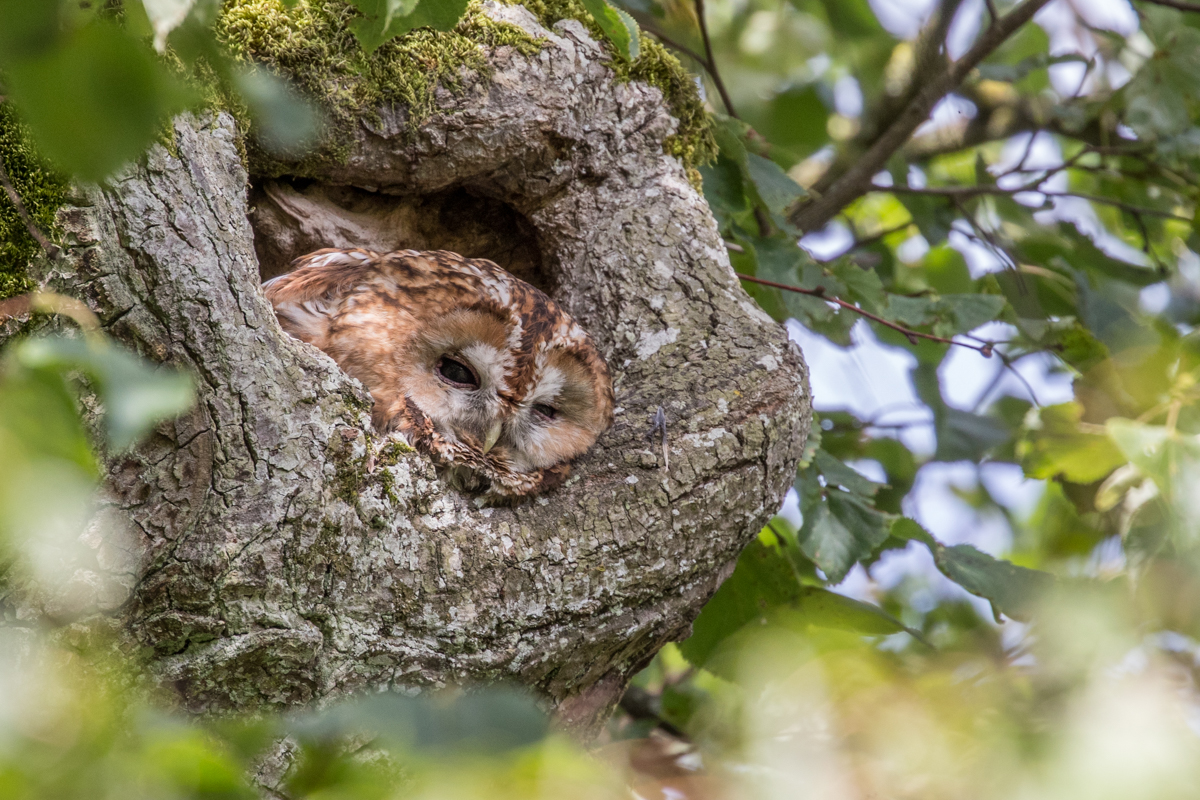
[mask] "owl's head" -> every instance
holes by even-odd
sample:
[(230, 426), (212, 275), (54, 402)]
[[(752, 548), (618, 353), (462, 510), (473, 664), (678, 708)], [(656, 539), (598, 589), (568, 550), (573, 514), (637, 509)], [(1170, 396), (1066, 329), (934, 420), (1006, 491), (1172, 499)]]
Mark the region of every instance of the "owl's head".
[(543, 293), (487, 261), (463, 258), (454, 253), (403, 251), (380, 256), (366, 251), (326, 251), (298, 259), (294, 271), (266, 283), (267, 293), (285, 330), (329, 353), (344, 370), (364, 383), (375, 398), (374, 418), (377, 428), (401, 431), (413, 446), (434, 456), (461, 487), (501, 497), (523, 496), (552, 488), (566, 476), (569, 462), (585, 452), (612, 423), (613, 395), (608, 369), (591, 339), (557, 304)]

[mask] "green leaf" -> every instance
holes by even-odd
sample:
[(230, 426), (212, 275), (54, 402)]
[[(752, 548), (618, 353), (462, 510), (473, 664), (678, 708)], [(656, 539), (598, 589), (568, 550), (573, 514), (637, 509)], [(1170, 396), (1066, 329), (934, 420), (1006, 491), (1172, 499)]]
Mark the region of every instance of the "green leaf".
[(861, 267), (849, 260), (842, 260), (831, 267), (831, 272), (846, 286), (849, 296), (842, 298), (856, 301), (864, 309), (873, 313), (881, 313), (887, 300), (879, 274), (873, 270)]
[[(1030, 538), (1035, 537), (1038, 551), (1054, 558), (1079, 557), (1087, 558), (1099, 543), (1110, 534), (1099, 522), (1094, 514), (1081, 516), (1077, 507), (1067, 496), (1061, 483), (1054, 481), (1048, 481), (1035, 509), (1026, 524)], [(1093, 505), (1099, 510), (1102, 499), (1098, 491)]]
[(801, 0), (793, 0), (793, 4), (802, 10), (810, 10), (809, 6), (818, 6), (823, 9), (833, 31), (840, 36), (854, 38), (875, 37), (886, 34), (867, 0), (816, 0), (816, 2), (805, 2)]
[(799, 604), (794, 616), (798, 621), (817, 627), (848, 631), (869, 635), (889, 635), (900, 632), (907, 632), (919, 640), (925, 641), (919, 632), (908, 627), (879, 607), (816, 586), (806, 586), (801, 589)]
[(349, 27), (364, 50), (369, 54), (386, 42), (419, 27), (427, 27), (441, 31), (450, 31), (458, 24), (466, 10), (469, 0), (350, 0), (363, 15), (350, 21)]
[(184, 109), (196, 96), (167, 71), (151, 50), (111, 23), (97, 21), (74, 32), (62, 45), (34, 58), (10, 64), (7, 71), (7, 86), (23, 120), (28, 124), (41, 151), (57, 165), (85, 180), (101, 180), (121, 165), (140, 156), (172, 114)]
[(640, 51), (640, 34), (636, 22), (625, 12), (614, 7), (604, 0), (580, 0), (585, 8), (613, 45), (619, 55), (629, 62), (637, 59)]
[(937, 444), (935, 460), (949, 462), (963, 460), (979, 461), (993, 448), (1009, 441), (1012, 435), (1009, 426), (1001, 419), (967, 412), (948, 406), (942, 398), (936, 363), (920, 363), (912, 371), (912, 381), (918, 395), (933, 411)]
[(1122, 418), (1112, 418), (1106, 422), (1107, 433), (1129, 461), (1150, 477), (1166, 481), (1170, 476), (1163, 457), (1166, 444), (1172, 436), (1172, 431), (1165, 426), (1149, 425)]
[(747, 167), (748, 173), (762, 200), (767, 209), (774, 214), (782, 214), (794, 203), (807, 194), (804, 189), (797, 184), (774, 162), (753, 153), (747, 153)]
[(58, 39), (60, 4), (49, 0), (0, 0), (0, 64), (36, 55), (50, 47)]
[(1046, 479), (1060, 477), (1076, 483), (1087, 484), (1101, 479), (1127, 460), (1110, 438), (1102, 434), (1081, 432), (1079, 428), (1084, 408), (1078, 403), (1070, 402), (1041, 408), (1037, 412), (1037, 426), (1027, 434), (1021, 445), (1022, 463), (1027, 476)]
[[(931, 247), (936, 247), (946, 241), (956, 216), (952, 209), (942, 198), (931, 196), (910, 194), (895, 195), (910, 213), (914, 222)], [(899, 185), (903, 185), (907, 175), (893, 176)]]
[(969, 592), (989, 600), (995, 611), (1017, 620), (1029, 620), (1039, 600), (1053, 586), (1054, 578), (1047, 573), (1018, 566), (1007, 561), (996, 559), (970, 545), (963, 544), (949, 547), (942, 546), (935, 554), (935, 561), (944, 574)]
[(814, 461), (815, 466), (826, 479), (829, 484), (839, 486), (851, 493), (860, 495), (867, 498), (874, 496), (882, 485), (863, 476), (858, 472), (824, 450), (819, 450), (816, 454)]
[(99, 469), (77, 409), (75, 398), (62, 374), (52, 371), (34, 371), (10, 368), (0, 386), (0, 476), (6, 468), (13, 469), (39, 459), (56, 460), (72, 464), (89, 477), (98, 477)]
[(501, 752), (527, 746), (541, 740), (548, 733), (548, 720), (532, 698), (523, 691), (498, 688), (490, 688), (449, 699), (423, 694), (412, 697), (392, 692), (377, 694), (343, 703), (326, 710), (294, 718), (288, 726), (290, 733), (305, 743), (323, 744), (350, 736), (375, 735), (387, 743), (407, 751), (423, 751), (434, 754), (450, 751)]
[(801, 587), (785, 554), (780, 548), (762, 544), (756, 539), (741, 554), (733, 573), (721, 586), (705, 606), (693, 624), (691, 636), (680, 644), (680, 650), (690, 663), (699, 667), (708, 666), (724, 642), (752, 621), (764, 622), (772, 610), (795, 603), (799, 599)]
[(1106, 424), (1108, 434), (1135, 467), (1154, 481), (1171, 512), (1168, 527), (1178, 544), (1190, 547), (1200, 542), (1200, 495), (1196, 492), (1200, 484), (1200, 436), (1184, 434), (1168, 427), (1148, 425), (1122, 418), (1110, 418)]
[(830, 112), (815, 83), (799, 87), (790, 87), (778, 94), (771, 100), (767, 117), (759, 131), (771, 142), (787, 149), (800, 157), (806, 157), (825, 145), (829, 140), (827, 125)]
[(125, 450), (155, 425), (188, 409), (194, 399), (191, 379), (184, 374), (156, 368), (134, 355), (107, 342), (93, 342), (80, 339), (54, 338), (37, 338), (24, 341), (15, 347), (14, 356), (17, 363), (30, 370), (56, 372), (79, 370), (88, 375), (96, 384), (104, 409), (104, 422), (108, 439), (114, 450)]
[[(1197, 84), (1200, 80), (1200, 31), (1183, 24), (1161, 25), (1163, 30), (1156, 35), (1160, 50), (1141, 67), (1124, 89), (1127, 99), (1126, 121), (1141, 138), (1153, 139), (1182, 133), (1191, 126), (1191, 110), (1198, 96)], [(1159, 23), (1152, 23), (1147, 26), (1148, 32), (1154, 32)]]
[(305, 99), (288, 81), (259, 66), (252, 66), (235, 74), (235, 86), (250, 111), (255, 138), (268, 152), (281, 156), (301, 154), (315, 140), (319, 131), (320, 121), (316, 107)]
[(746, 189), (741, 168), (731, 159), (722, 153), (713, 164), (699, 166), (703, 182), (704, 196), (723, 230), (729, 230), (733, 217), (749, 210), (750, 206), (746, 196)]
[(1040, 599), (1054, 586), (1055, 578), (1047, 573), (1018, 566), (1008, 561), (997, 559), (969, 545), (946, 546), (939, 542), (918, 523), (908, 517), (895, 520), (890, 532), (896, 538), (920, 541), (929, 548), (940, 571), (967, 591), (988, 600), (997, 614), (1003, 613), (1013, 619), (1028, 620)]
[(963, 460), (979, 461), (991, 449), (1009, 440), (1011, 432), (1003, 422), (995, 418), (948, 407), (935, 415), (937, 443), (936, 460), (949, 462)]
[(973, 294), (950, 294), (941, 296), (936, 307), (944, 320), (936, 325), (934, 329), (938, 335), (948, 338), (955, 334), (968, 332), (998, 317), (1007, 303), (1003, 295)]
[(902, 295), (892, 294), (887, 297), (887, 307), (883, 316), (906, 327), (913, 328), (921, 327), (932, 323), (936, 317), (937, 307), (937, 301), (926, 297), (907, 297)]
[(801, 549), (825, 574), (832, 584), (840, 583), (856, 562), (872, 553), (887, 538), (892, 518), (867, 505), (862, 499), (848, 493), (834, 490), (826, 493), (824, 501), (802, 506), (804, 521), (798, 536)]
[(1079, 314), (1081, 319), (1090, 331), (1114, 353), (1133, 347), (1149, 347), (1159, 344), (1159, 334), (1143, 320), (1137, 310), (1138, 296), (1136, 288), (1118, 280), (1101, 280), (1096, 288), (1082, 273), (1076, 272)]

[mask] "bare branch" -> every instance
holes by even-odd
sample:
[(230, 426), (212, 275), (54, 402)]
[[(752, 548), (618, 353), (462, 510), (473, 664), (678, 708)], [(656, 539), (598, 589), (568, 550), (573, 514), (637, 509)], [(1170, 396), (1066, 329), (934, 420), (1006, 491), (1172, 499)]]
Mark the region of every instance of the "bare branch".
[(970, 50), (938, 76), (928, 82), (869, 149), (820, 196), (796, 209), (791, 216), (792, 222), (803, 231), (813, 231), (821, 228), (848, 204), (870, 190), (872, 177), (884, 168), (889, 158), (909, 140), (912, 134), (928, 117), (936, 103), (958, 86), (976, 66), (1047, 4), (1050, 0), (1027, 0), (984, 31)]
[(705, 62), (706, 70), (712, 78), (728, 114), (733, 117), (738, 118), (729, 94), (719, 73), (714, 56), (705, 16), (704, 0), (695, 0), (695, 6), (706, 57)]

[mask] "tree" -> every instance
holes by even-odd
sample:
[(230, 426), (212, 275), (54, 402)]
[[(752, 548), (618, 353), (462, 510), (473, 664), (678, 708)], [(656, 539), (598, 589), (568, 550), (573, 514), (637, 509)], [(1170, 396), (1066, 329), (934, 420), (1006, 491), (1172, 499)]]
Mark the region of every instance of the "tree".
[[(1044, 0), (937, 2), (908, 38), (882, 23), (866, 0), (712, 4), (646, 0), (525, 3), (554, 37), (546, 44), (518, 7), (394, 2), (280, 4), (264, 0), (139, 21), (128, 2), (121, 32), (67, 22), (68, 39), (0, 51), (16, 108), (40, 149), (83, 177), (100, 177), (157, 136), (149, 122), (108, 149), (55, 134), (59, 93), (44, 90), (80, 62), (113, 41), (143, 48), (156, 29), (187, 80), (143, 51), (148, 101), (126, 119), (154, 122), (202, 97), (231, 116), (184, 116), (140, 164), (55, 216), (69, 190), (26, 160), (3, 159), (48, 246), (87, 251), (93, 239), (119, 243), (116, 260), (38, 261), (33, 272), (117, 319), (113, 331), (160, 360), (195, 338), (214, 343), (172, 357), (201, 369), (204, 418), (161, 429), (114, 486), (156, 486), (172, 511), (195, 503), (174, 495), (182, 442), (224, 441), (212, 463), (257, 466), (276, 424), (246, 427), (258, 405), (212, 401), (247, 382), (228, 352), (255, 351), (310, 440), (321, 444), (295, 462), (329, 465), (332, 478), (310, 472), (303, 497), (271, 519), (308, 523), (311, 535), (278, 561), (257, 540), (243, 552), (263, 555), (258, 573), (214, 570), (208, 539), (192, 535), (161, 561), (166, 602), (141, 583), (132, 619), (146, 643), (193, 644), (159, 662), (198, 708), (285, 702), (374, 682), (391, 667), (363, 648), (321, 657), (367, 673), (309, 673), (303, 663), (344, 630), (305, 609), (293, 618), (254, 607), (258, 597), (317, 596), (311, 568), (342, 542), (313, 521), (322, 503), (369, 549), (371, 512), (402, 499), (424, 462), (372, 441), (355, 419), (363, 400), (332, 368), (279, 338), (266, 351), (226, 317), (271, 337), (268, 312), (253, 300), (253, 269), (217, 279), (162, 250), (153, 238), (174, 227), (187, 242), (193, 215), (142, 209), (185, 207), (199, 185), (223, 187), (202, 209), (223, 242), (241, 222), (239, 161), (250, 165), (255, 256), (267, 271), (338, 232), (348, 207), (362, 236), (447, 215), (486, 220), (487, 246), (561, 294), (613, 352), (658, 348), (644, 365), (631, 355), (623, 386), (638, 406), (553, 505), (500, 513), (531, 528), (606, 525), (615, 537), (580, 601), (569, 592), (581, 564), (541, 574), (558, 606), (549, 628), (529, 625), (547, 660), (488, 662), (506, 634), (505, 598), (531, 595), (522, 581), (501, 582), (497, 623), (473, 643), (414, 616), (425, 680), (498, 677), (514, 663), (583, 727), (601, 719), (631, 673), (686, 626), (739, 547), (771, 513), (793, 459), (800, 514), (770, 518), (695, 621), (636, 678), (614, 730), (658, 728), (700, 741), (712, 770), (748, 794), (809, 791), (816, 796), (1186, 796), (1200, 762), (1177, 697), (1195, 702), (1197, 468), (1195, 214), (1200, 7), (1177, 0), (1136, 0), (1119, 31), (1090, 5)], [(865, 335), (912, 356), (911, 384), (935, 434), (929, 453), (910, 447), (901, 421), (824, 406), (801, 453), (807, 400), (779, 332), (732, 287), (720, 248), (759, 307), (843, 348)], [(918, 473), (936, 464), (1008, 465), (1042, 484), (1032, 514), (1010, 508), (981, 481), (959, 494), (981, 512), (1003, 517), (1014, 538), (1007, 553), (938, 538), (911, 516)], [(891, 563), (898, 552), (926, 553), (943, 576), (991, 606), (932, 592), (915, 576), (848, 597), (843, 579)], [(666, 465), (652, 412), (664, 406), (672, 468), (697, 472), (680, 498), (705, 508), (670, 525), (642, 484)], [(288, 754), (277, 752), (259, 783), (298, 794), (344, 784), (315, 737), (298, 745), (312, 765), (279, 778)], [(963, 407), (945, 382), (952, 350), (998, 366), (977, 402)], [(1039, 406), (1021, 371), (1037, 359), (1070, 378), (1070, 401)], [(665, 237), (692, 275), (659, 304), (659, 263), (639, 246)], [(725, 394), (708, 396), (725, 420), (668, 404), (693, 395), (693, 374)], [(260, 615), (245, 650), (203, 624)], [(395, 180), (423, 195), (383, 208), (364, 191)], [(260, 507), (235, 494), (209, 535), (239, 529), (237, 515)], [(636, 505), (594, 502), (567, 518), (560, 505), (617, 488)], [(428, 226), (421, 242), (482, 242), (478, 232)], [(492, 601), (486, 540), (479, 570), (460, 584)], [(696, 70), (709, 98), (705, 109), (663, 45)], [(79, 364), (13, 350), (24, 371)], [(661, 515), (663, 538), (645, 537), (631, 508)], [(785, 420), (762, 436), (755, 416), (786, 405)], [(740, 447), (757, 446), (756, 468), (716, 433), (735, 431)], [(316, 485), (354, 488), (355, 504), (325, 498)], [(711, 355), (720, 333), (729, 348), (749, 348), (742, 360)], [(212, 585), (245, 589), (246, 598), (210, 601)], [(315, 142), (287, 134), (310, 130), (317, 108), (325, 126)], [(684, 184), (701, 185), (717, 228)], [(244, 226), (235, 263), (254, 264)], [(347, 600), (371, 594), (329, 578)], [(31, 229), (13, 263), (40, 247)], [(215, 392), (202, 364), (225, 370)], [(358, 713), (358, 729), (379, 730), (380, 720)], [(691, 362), (687, 345), (703, 340), (709, 351)], [(587, 621), (597, 596), (611, 614)], [(311, 394), (333, 399), (307, 407), (294, 401)], [(243, 739), (216, 731), (215, 748)], [(584, 77), (568, 91), (557, 76)]]
[[(521, 7), (478, 7), (457, 33), (432, 38), (425, 46), (454, 46), (463, 38), (481, 61), (449, 91), (431, 91), (427, 119), (410, 106), (373, 106), (332, 120), (324, 148), (341, 147), (338, 157), (265, 155), (244, 170), (235, 120), (220, 110), (176, 117), (167, 143), (57, 212), (66, 247), (38, 285), (87, 300), (108, 332), (142, 352), (196, 376), (198, 405), (138, 449), (109, 460), (112, 515), (128, 526), (136, 556), (111, 567), (134, 575), (130, 593), (106, 608), (155, 659), (154, 672), (194, 712), (288, 705), (373, 687), (513, 678), (540, 689), (574, 725), (593, 726), (607, 715), (629, 679), (665, 641), (679, 638), (744, 544), (778, 507), (803, 444), (809, 409), (803, 362), (780, 330), (744, 300), (703, 201), (663, 142), (677, 126), (663, 108), (661, 92), (639, 83), (617, 84), (599, 64), (606, 54), (576, 21), (551, 32)], [(502, 261), (552, 292), (597, 337), (615, 371), (619, 421), (560, 492), (514, 508), (486, 507), (442, 486), (428, 460), (373, 432), (364, 391), (325, 358), (282, 334), (257, 285), (265, 272), (319, 246), (444, 247)], [(254, 3), (226, 9), (225, 36), (249, 36), (264, 52), (298, 45)], [(294, 11), (318, 19), (324, 5)], [(667, 430), (653, 429), (661, 409)]]

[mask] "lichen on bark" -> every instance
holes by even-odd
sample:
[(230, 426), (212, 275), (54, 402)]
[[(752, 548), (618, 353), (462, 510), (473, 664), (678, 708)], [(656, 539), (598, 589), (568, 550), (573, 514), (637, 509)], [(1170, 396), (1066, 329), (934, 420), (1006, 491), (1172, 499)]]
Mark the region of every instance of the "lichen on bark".
[[(129, 646), (149, 654), (149, 672), (194, 712), (285, 706), (360, 691), (510, 679), (538, 689), (566, 722), (587, 730), (603, 719), (629, 679), (665, 642), (681, 638), (745, 545), (780, 506), (808, 431), (810, 409), (806, 370), (796, 346), (742, 291), (708, 207), (663, 142), (678, 130), (658, 88), (615, 80), (607, 51), (574, 19), (545, 28), (524, 8), (485, 2), (482, 12), (543, 42), (535, 54), (504, 46), (488, 52), (488, 74), (466, 73), (459, 91), (434, 90), (435, 113), (413, 130), (405, 110), (385, 105), (360, 118), (342, 160), (325, 163), (301, 185), (325, 192), (277, 194), (297, 209), (353, 220), (368, 194), (385, 221), (387, 202), (447, 209), (442, 230), (349, 224), (322, 229), (329, 245), (376, 244), (375, 237), (459, 235), (465, 226), (451, 213), (463, 197), (501, 207), (536, 254), (548, 291), (592, 334), (612, 367), (617, 420), (559, 490), (513, 508), (493, 508), (444, 486), (428, 458), (382, 441), (370, 427), (369, 396), (324, 354), (283, 334), (262, 294), (255, 240), (313, 222), (305, 213), (272, 217), (278, 225), (251, 227), (248, 182), (233, 118), (217, 111), (175, 120), (174, 153), (156, 145), (145, 159), (58, 213), (68, 250), (48, 286), (87, 299), (110, 333), (150, 357), (192, 371), (200, 389), (197, 407), (109, 466), (109, 511), (135, 539), (127, 599), (96, 614), (126, 630)], [(0, 602), (0, 618), (30, 620), (40, 612), (12, 595)], [(669, 467), (652, 424), (660, 408), (668, 420)]]

